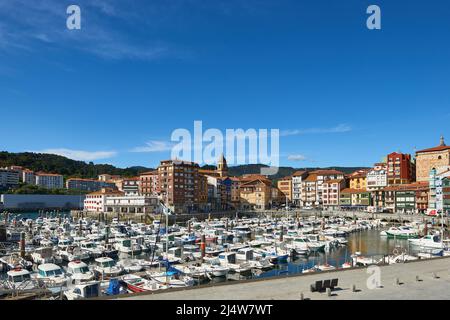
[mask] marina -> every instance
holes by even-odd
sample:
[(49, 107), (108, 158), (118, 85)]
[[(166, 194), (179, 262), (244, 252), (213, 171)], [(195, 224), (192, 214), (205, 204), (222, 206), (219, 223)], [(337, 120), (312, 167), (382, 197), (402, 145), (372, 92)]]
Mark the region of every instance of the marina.
[(73, 300), (91, 298), (120, 296), (139, 293), (157, 293), (179, 289), (196, 288), (249, 281), (263, 281), (279, 277), (318, 274), (334, 271), (338, 272), (373, 265), (390, 265), (421, 260), (427, 260), (450, 255), (444, 224), (431, 220), (416, 217), (408, 222), (393, 224), (383, 219), (359, 218), (347, 215), (307, 216), (262, 214), (258, 215), (200, 220), (194, 218), (185, 222), (167, 224), (169, 216), (159, 215), (149, 224), (116, 218), (106, 221), (56, 212), (52, 214), (34, 213), (2, 214), (0, 258), (1, 271), (0, 294), (3, 299), (64, 299)]

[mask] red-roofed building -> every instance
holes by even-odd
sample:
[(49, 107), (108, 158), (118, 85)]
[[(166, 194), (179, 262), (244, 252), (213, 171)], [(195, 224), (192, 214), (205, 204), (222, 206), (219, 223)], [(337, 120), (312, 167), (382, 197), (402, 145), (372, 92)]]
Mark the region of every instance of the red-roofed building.
[(441, 137), (439, 146), (427, 149), (421, 150), (416, 152), (417, 179), (417, 181), (428, 181), (431, 170), (435, 169), (438, 174), (450, 168), (450, 146), (446, 146), (444, 139), (444, 137)]

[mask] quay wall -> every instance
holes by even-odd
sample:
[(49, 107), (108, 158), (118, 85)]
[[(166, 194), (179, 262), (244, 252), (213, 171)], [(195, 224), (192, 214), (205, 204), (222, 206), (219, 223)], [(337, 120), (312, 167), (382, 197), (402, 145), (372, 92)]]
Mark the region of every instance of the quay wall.
[(0, 202), (2, 210), (6, 210), (10, 212), (22, 212), (44, 210), (64, 210), (77, 209), (82, 208), (85, 196), (83, 195), (49, 195), (27, 194), (0, 194)]

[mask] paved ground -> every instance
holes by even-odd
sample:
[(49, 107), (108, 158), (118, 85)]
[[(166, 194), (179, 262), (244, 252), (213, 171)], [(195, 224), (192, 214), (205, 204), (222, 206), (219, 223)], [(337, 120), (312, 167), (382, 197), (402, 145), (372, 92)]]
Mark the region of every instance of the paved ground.
[[(368, 289), (367, 282), (371, 276), (366, 268), (282, 278), (222, 285), (153, 294), (126, 296), (120, 299), (152, 300), (279, 300), (300, 300), (300, 294), (304, 293), (304, 298), (314, 300), (320, 299), (333, 300), (366, 299), (364, 300), (425, 299), (450, 300), (450, 258), (439, 258), (430, 260), (391, 265), (380, 267), (381, 288)], [(325, 280), (339, 277), (339, 287), (330, 297), (325, 293), (310, 293), (309, 286), (317, 280)], [(353, 285), (356, 285), (357, 292), (352, 292)], [(395, 284), (398, 277), (400, 285)], [(419, 276), (420, 281), (416, 281), (416, 276)], [(434, 279), (433, 273), (439, 277)]]

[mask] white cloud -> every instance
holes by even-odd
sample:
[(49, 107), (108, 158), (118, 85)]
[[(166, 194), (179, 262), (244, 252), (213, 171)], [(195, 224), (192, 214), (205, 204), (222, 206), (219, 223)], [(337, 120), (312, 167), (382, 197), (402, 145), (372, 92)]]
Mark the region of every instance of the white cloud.
[(284, 130), (280, 132), (280, 136), (291, 136), (295, 135), (312, 134), (316, 134), (337, 133), (343, 133), (351, 131), (352, 129), (349, 125), (345, 124), (339, 124), (339, 125), (329, 128), (316, 128), (302, 129)]
[(131, 152), (145, 153), (154, 152), (159, 152), (168, 151), (172, 150), (173, 146), (173, 144), (169, 142), (163, 141), (152, 140), (147, 142), (145, 146), (140, 147), (136, 147), (131, 150)]
[(117, 151), (90, 151), (74, 150), (62, 148), (57, 149), (47, 149), (39, 151), (33, 151), (37, 153), (53, 154), (63, 156), (74, 160), (85, 161), (93, 161), (95, 160), (111, 158), (117, 155)]
[(288, 160), (293, 161), (305, 161), (307, 159), (304, 155), (300, 155), (298, 154), (296, 155), (290, 155), (288, 156)]

